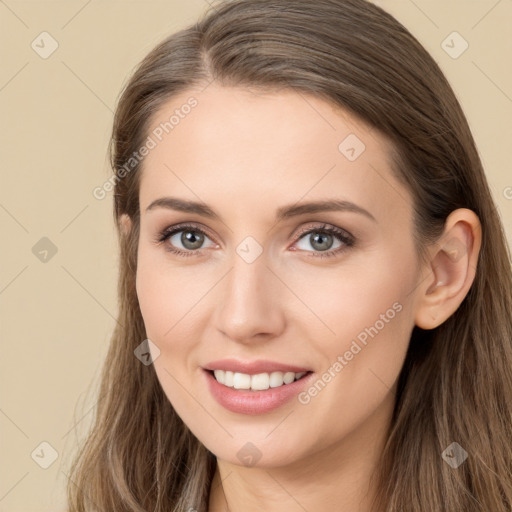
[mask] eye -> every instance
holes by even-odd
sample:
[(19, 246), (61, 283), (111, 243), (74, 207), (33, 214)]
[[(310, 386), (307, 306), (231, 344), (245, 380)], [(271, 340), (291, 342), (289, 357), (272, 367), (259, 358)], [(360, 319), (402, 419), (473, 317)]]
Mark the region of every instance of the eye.
[[(302, 251), (311, 253), (309, 257), (333, 257), (353, 246), (355, 242), (354, 237), (349, 233), (337, 227), (325, 224), (318, 226), (303, 228), (299, 234), (296, 242), (290, 250), (294, 251), (298, 248)], [(182, 224), (168, 227), (158, 234), (155, 242), (159, 244), (165, 244), (165, 250), (180, 256), (199, 256), (203, 254), (202, 250), (208, 247), (214, 247), (218, 245), (212, 241), (205, 230), (195, 225), (189, 224)], [(210, 245), (204, 246), (205, 241), (209, 241)], [(312, 252), (309, 248), (313, 248)]]
[(206, 239), (211, 241), (210, 247), (216, 245), (210, 239), (205, 231), (194, 225), (184, 225), (179, 225), (167, 228), (159, 234), (156, 243), (165, 243), (167, 251), (183, 256), (189, 256), (202, 254), (201, 250)]
[[(303, 244), (297, 248), (308, 252), (312, 252), (311, 257), (328, 257), (335, 256), (353, 246), (355, 242), (354, 237), (342, 229), (324, 224), (324, 225), (302, 230), (299, 236), (298, 243)], [(308, 246), (313, 248), (313, 251), (309, 251)]]

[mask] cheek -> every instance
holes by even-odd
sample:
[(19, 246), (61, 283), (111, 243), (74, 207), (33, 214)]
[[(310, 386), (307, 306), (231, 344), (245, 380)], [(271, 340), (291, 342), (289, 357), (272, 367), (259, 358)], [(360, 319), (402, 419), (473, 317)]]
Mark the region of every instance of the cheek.
[[(306, 305), (308, 322), (326, 339), (345, 339), (354, 337), (363, 332), (360, 338), (364, 340), (365, 329), (375, 325), (378, 331), (382, 332), (400, 323), (405, 315), (401, 311), (411, 299), (409, 293), (414, 287), (414, 273), (403, 269), (412, 268), (406, 264), (400, 269), (401, 265), (390, 261), (382, 261), (378, 264), (368, 261), (367, 264), (340, 266), (339, 270), (323, 273), (317, 272), (308, 279), (296, 280), (292, 287), (302, 302), (297, 308), (301, 307), (303, 312)], [(293, 276), (289, 275), (288, 282), (293, 283)]]
[(308, 338), (315, 346), (315, 352), (323, 355), (323, 370), (331, 369), (331, 373), (337, 376), (331, 380), (338, 382), (332, 388), (350, 390), (357, 396), (366, 393), (371, 395), (386, 390), (386, 386), (391, 387), (401, 369), (406, 353), (414, 323), (412, 290), (415, 282), (414, 260), (390, 251), (388, 255), (380, 255), (379, 260), (360, 265), (340, 267), (339, 272), (316, 274), (313, 287), (305, 281), (300, 284), (298, 295), (307, 298), (307, 306), (315, 315), (308, 315), (310, 321), (300, 320), (302, 327), (309, 330)]
[(155, 340), (163, 341), (174, 333), (174, 328), (180, 321), (180, 327), (188, 321), (189, 313), (193, 311), (194, 306), (205, 293), (205, 283), (198, 279), (191, 268), (173, 268), (164, 255), (140, 246), (137, 268), (136, 283), (137, 295), (143, 319), (145, 324), (148, 337), (153, 336)]
[(136, 290), (140, 308), (146, 329), (146, 333), (150, 339), (159, 339), (162, 332), (165, 332), (165, 323), (169, 325), (168, 311), (174, 306), (168, 302), (173, 298), (165, 293), (166, 287), (162, 280), (158, 278), (158, 272), (149, 265), (145, 265), (144, 258), (139, 258), (136, 280)]
[(218, 279), (218, 272), (204, 269), (201, 273), (196, 265), (176, 267), (171, 264), (166, 256), (142, 247), (139, 256), (136, 279), (136, 288), (140, 309), (144, 323), (147, 337), (158, 346), (161, 356), (154, 364), (162, 383), (167, 382), (166, 387), (172, 388), (175, 383), (169, 380), (169, 375), (158, 368), (163, 365), (183, 380), (187, 372), (196, 371), (197, 363), (194, 357), (203, 334), (203, 329), (209, 317), (207, 313), (211, 307), (211, 291)]
[(335, 373), (343, 375), (338, 381), (346, 389), (352, 388), (356, 395), (367, 392), (372, 393), (373, 388), (370, 384), (370, 379), (379, 388), (379, 380), (384, 384), (391, 387), (399, 373), (405, 357), (410, 338), (411, 330), (410, 310), (403, 300), (395, 300), (391, 299), (373, 303), (367, 303), (365, 309), (352, 306), (349, 314), (345, 315), (346, 321), (341, 320), (333, 326), (336, 333), (335, 341), (317, 348), (327, 355), (325, 366), (333, 369)]
[[(202, 412), (197, 408), (197, 404), (188, 393), (183, 392), (183, 383), (189, 382), (190, 377), (189, 373), (188, 357), (192, 348), (190, 340), (194, 338), (193, 333), (186, 330), (191, 316), (191, 308), (196, 301), (193, 296), (196, 291), (185, 286), (188, 277), (178, 278), (181, 274), (177, 270), (172, 271), (160, 264), (154, 254), (142, 249), (139, 253), (136, 281), (136, 288), (139, 304), (145, 327), (147, 337), (159, 348), (159, 355), (154, 360), (154, 369), (164, 392), (169, 401), (182, 417), (180, 411), (192, 411), (192, 418)], [(188, 421), (190, 417), (186, 416)]]

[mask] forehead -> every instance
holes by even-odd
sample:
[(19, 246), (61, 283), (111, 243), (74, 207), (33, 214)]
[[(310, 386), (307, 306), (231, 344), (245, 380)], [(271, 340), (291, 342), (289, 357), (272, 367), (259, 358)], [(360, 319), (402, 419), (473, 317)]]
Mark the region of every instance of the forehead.
[(287, 89), (276, 92), (265, 92), (256, 89), (221, 87), (214, 83), (203, 90), (187, 90), (168, 100), (152, 118), (148, 134), (152, 148), (144, 158), (140, 189), (141, 210), (153, 200), (167, 192), (194, 200), (200, 199), (209, 203), (222, 200), (239, 209), (261, 209), (264, 205), (288, 203), (335, 196), (357, 202), (366, 208), (371, 206), (377, 215), (388, 208), (401, 209), (401, 214), (410, 212), (410, 197), (393, 176), (391, 170), (390, 143), (378, 132), (348, 112), (312, 95)]

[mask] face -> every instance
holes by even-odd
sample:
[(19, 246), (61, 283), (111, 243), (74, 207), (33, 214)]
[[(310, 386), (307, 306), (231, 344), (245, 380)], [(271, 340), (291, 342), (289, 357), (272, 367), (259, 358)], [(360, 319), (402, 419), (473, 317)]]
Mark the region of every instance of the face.
[[(415, 289), (419, 274), (413, 239), (411, 195), (392, 177), (388, 140), (353, 116), (313, 96), (287, 91), (269, 93), (239, 88), (225, 88), (212, 84), (203, 91), (188, 91), (172, 98), (152, 121), (151, 137), (156, 144), (145, 158), (140, 183), (141, 220), (138, 253), (137, 292), (147, 334), (153, 345), (154, 367), (163, 390), (181, 418), (201, 442), (219, 458), (237, 464), (250, 463), (264, 467), (282, 466), (349, 443), (358, 431), (382, 428), (393, 407), (397, 380), (414, 325)], [(161, 128), (178, 109), (179, 119), (167, 133)]]

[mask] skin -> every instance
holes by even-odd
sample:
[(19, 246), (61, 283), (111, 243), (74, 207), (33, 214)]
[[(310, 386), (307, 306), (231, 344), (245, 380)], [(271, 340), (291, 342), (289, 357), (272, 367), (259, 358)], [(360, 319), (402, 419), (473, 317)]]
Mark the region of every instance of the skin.
[[(167, 398), (191, 431), (217, 458), (217, 468), (210, 496), (210, 511), (307, 511), (327, 509), (368, 512), (375, 489), (370, 477), (382, 450), (395, 401), (396, 385), (414, 324), (429, 330), (442, 323), (457, 309), (473, 282), (480, 243), (480, 223), (471, 210), (457, 209), (448, 217), (442, 239), (430, 248), (428, 264), (420, 265), (413, 243), (412, 196), (392, 175), (389, 153), (391, 146), (386, 138), (344, 110), (335, 108), (317, 97), (285, 90), (271, 93), (243, 88), (225, 88), (214, 83), (203, 90), (188, 90), (166, 102), (151, 123), (157, 127), (193, 95), (199, 104), (145, 157), (140, 185), (141, 224), (138, 251), (137, 292), (148, 337), (161, 350), (153, 365)], [(293, 399), (273, 412), (259, 415), (236, 414), (221, 407), (210, 394), (200, 367), (214, 360), (230, 356), (242, 360), (269, 359), (312, 369), (318, 378), (349, 348), (356, 337), (397, 303), (402, 307), (307, 405)], [(351, 201), (371, 213), (375, 220), (351, 211), (326, 211), (275, 221), (274, 214), (280, 206), (328, 198)], [(357, 241), (332, 257), (321, 257), (309, 233), (301, 237), (300, 228), (319, 228), (325, 224), (347, 230)], [(165, 250), (172, 246), (194, 252), (180, 242), (180, 234), (164, 242), (154, 242), (163, 229), (183, 222), (192, 223), (208, 232), (198, 255), (184, 257)], [(165, 195), (202, 202), (210, 206), (223, 220), (148, 205)], [(365, 144), (365, 150), (352, 162), (337, 147), (351, 133)], [(237, 254), (236, 248), (250, 235), (264, 251), (250, 264)], [(249, 442), (256, 446), (261, 456), (253, 467), (244, 466), (236, 453)], [(329, 250), (345, 245), (334, 237), (326, 242)], [(127, 233), (130, 228), (130, 219), (121, 219)]]

